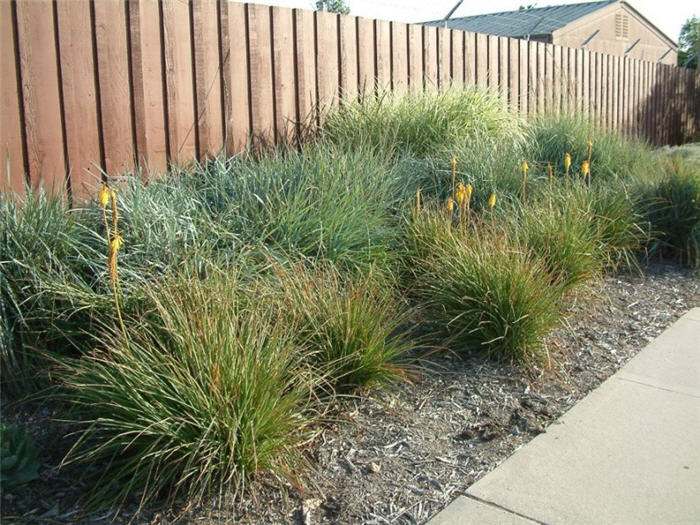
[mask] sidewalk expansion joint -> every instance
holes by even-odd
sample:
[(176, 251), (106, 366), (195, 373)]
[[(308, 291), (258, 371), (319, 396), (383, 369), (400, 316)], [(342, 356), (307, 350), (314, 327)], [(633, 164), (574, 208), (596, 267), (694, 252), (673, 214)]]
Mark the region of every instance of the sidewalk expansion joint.
[(612, 376), (617, 380), (628, 382), (648, 387), (654, 389), (668, 392), (685, 396), (693, 398), (700, 399), (700, 395), (693, 394), (655, 385), (651, 384), (641, 381), (625, 377), (619, 376)]
[(531, 521), (540, 525), (549, 525), (545, 522), (543, 522), (526, 515), (510, 509), (494, 502), (478, 497), (467, 492), (462, 494), (462, 495), (483, 504), (485, 504), (514, 515), (527, 520)]

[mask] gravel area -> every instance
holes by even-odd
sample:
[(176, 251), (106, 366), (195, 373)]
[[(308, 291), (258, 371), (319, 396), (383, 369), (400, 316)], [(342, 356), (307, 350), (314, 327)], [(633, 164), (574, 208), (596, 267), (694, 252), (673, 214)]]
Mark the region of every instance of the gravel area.
[[(444, 354), (421, 363), (422, 371), (413, 381), (341, 401), (339, 420), (321, 432), (309, 455), (314, 469), (301, 487), (272, 488), (272, 480), (258, 479), (254, 484), (255, 496), (235, 505), (222, 505), (163, 514), (142, 512), (133, 523), (167, 523), (177, 520), (187, 523), (424, 523), (468, 487), (508, 457), (619, 368), (688, 309), (700, 305), (700, 280), (698, 274), (672, 265), (652, 265), (639, 277), (607, 277), (576, 297), (566, 321), (548, 340), (551, 362), (548, 367), (525, 370), (487, 362), (477, 358), (466, 360)], [(61, 415), (44, 405), (2, 415), (5, 420), (19, 419), (28, 424), (46, 448), (47, 462), (40, 480), (2, 499), (2, 523), (38, 522), (49, 523), (114, 521), (114, 515), (90, 516), (74, 506), (75, 497), (85, 490), (75, 471), (54, 469), (62, 442), (55, 436), (63, 430), (47, 420)], [(129, 521), (129, 507), (116, 521)]]

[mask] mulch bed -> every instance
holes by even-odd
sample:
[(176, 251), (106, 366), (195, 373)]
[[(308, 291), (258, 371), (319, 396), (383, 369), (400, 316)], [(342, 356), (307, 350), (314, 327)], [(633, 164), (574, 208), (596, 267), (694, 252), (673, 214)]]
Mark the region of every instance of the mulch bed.
[[(653, 265), (646, 268), (643, 277), (607, 277), (576, 297), (564, 326), (554, 332), (548, 340), (552, 364), (546, 368), (518, 369), (505, 365), (442, 354), (421, 363), (422, 371), (411, 383), (395, 385), (363, 396), (343, 399), (337, 411), (340, 419), (326, 428), (311, 449), (313, 470), (302, 489), (290, 486), (275, 489), (272, 480), (261, 479), (254, 482), (255, 496), (233, 505), (222, 505), (165, 513), (143, 511), (134, 518), (132, 506), (127, 505), (117, 520), (138, 523), (182, 522), (201, 523), (423, 523), (471, 485), (548, 426), (576, 402), (601, 383), (690, 308), (700, 305), (700, 280), (697, 273), (671, 265)], [(23, 422), (40, 441), (46, 464), (40, 480), (2, 498), (2, 523), (28, 523), (103, 522), (115, 520), (113, 514), (89, 515), (74, 505), (77, 498), (88, 488), (73, 469), (55, 469), (67, 442), (58, 438), (66, 430), (51, 420), (60, 416), (60, 407), (33, 405), (3, 411), (3, 420)]]

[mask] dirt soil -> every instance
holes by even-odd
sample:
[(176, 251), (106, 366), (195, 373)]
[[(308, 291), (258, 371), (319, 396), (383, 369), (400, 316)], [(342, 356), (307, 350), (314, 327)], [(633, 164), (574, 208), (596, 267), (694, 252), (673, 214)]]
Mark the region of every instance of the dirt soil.
[(305, 524), (328, 523), (423, 523), (533, 437), (542, 432), (577, 401), (601, 383), (690, 308), (700, 305), (700, 279), (696, 273), (670, 265), (648, 266), (643, 277), (608, 277), (577, 296), (564, 325), (548, 338), (552, 366), (525, 370), (472, 358), (467, 360), (445, 354), (420, 363), (424, 370), (412, 383), (400, 384), (342, 401), (338, 413), (343, 415), (320, 435), (310, 452), (314, 471), (301, 489), (287, 485), (281, 489), (273, 488), (272, 480), (260, 479), (254, 483), (255, 496), (235, 505), (220, 505), (161, 513), (145, 510), (134, 518), (130, 505), (115, 519), (113, 513), (92, 516), (74, 505), (77, 497), (88, 487), (75, 470), (54, 468), (67, 444), (58, 437), (65, 430), (51, 421), (60, 415), (60, 409), (39, 405), (4, 411), (3, 420), (18, 420), (26, 424), (42, 443), (46, 461), (40, 480), (2, 498), (2, 523), (128, 522), (139, 523), (300, 523)]

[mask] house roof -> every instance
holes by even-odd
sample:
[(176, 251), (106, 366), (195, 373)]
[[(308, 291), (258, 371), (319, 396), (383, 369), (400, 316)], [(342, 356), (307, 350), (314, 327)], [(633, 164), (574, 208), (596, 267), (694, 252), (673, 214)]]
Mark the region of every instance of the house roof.
[[(617, 0), (605, 0), (601, 1), (527, 9), (471, 16), (459, 18), (452, 18), (447, 21), (447, 27), (466, 31), (513, 37), (523, 37), (529, 35), (545, 35), (550, 34), (576, 20), (604, 7), (617, 2)], [(444, 20), (425, 22), (426, 25), (444, 25)]]

